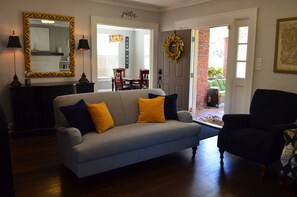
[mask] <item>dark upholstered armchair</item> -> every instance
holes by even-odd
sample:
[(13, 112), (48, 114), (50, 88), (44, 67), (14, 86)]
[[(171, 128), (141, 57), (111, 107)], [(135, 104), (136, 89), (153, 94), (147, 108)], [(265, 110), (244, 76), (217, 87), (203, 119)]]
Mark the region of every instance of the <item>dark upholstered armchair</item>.
[(267, 166), (272, 163), (280, 159), (280, 157), (285, 141), (283, 135), (284, 131), (291, 128), (297, 128), (295, 123), (297, 116), (297, 94), (276, 90), (271, 90), (257, 89), (253, 96), (250, 108), (250, 114), (225, 114), (223, 117), (224, 125), (218, 135), (218, 143), (217, 145), (221, 154), (221, 164), (223, 164), (223, 155), (225, 150), (230, 153), (260, 164), (264, 167), (262, 173), (263, 176)]

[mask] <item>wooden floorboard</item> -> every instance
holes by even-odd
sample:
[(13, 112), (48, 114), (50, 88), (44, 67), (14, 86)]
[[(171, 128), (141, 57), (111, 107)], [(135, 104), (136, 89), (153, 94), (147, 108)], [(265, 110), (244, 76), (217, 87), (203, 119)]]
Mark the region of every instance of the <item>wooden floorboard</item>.
[(56, 136), (54, 135), (41, 136), (22, 138), (10, 138), (12, 160), (16, 197), (54, 197), (58, 196), (73, 197), (89, 196), (112, 197), (205, 197), (215, 197), (219, 196), (228, 197), (285, 196), (297, 197), (297, 183), (289, 178), (283, 187), (278, 184), (278, 164), (272, 165), (269, 169), (266, 177), (260, 177), (260, 167), (255, 164), (239, 158), (231, 154), (225, 153), (224, 166), (220, 167), (219, 157), (219, 153), (216, 146), (217, 137), (213, 137), (200, 142), (195, 160), (191, 159), (192, 150), (188, 149), (162, 157), (143, 162), (78, 180), (73, 173), (66, 169), (60, 162), (58, 154)]

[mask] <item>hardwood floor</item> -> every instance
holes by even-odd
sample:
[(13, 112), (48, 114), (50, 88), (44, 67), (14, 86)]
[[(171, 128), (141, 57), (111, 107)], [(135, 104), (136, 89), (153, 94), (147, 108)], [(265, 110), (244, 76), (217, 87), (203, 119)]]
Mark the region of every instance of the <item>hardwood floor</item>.
[(255, 164), (239, 158), (225, 152), (224, 166), (220, 167), (219, 153), (216, 146), (217, 137), (212, 137), (201, 141), (194, 161), (191, 160), (192, 149), (188, 149), (180, 152), (111, 171), (88, 177), (82, 180), (78, 180), (73, 173), (63, 167), (59, 160), (57, 145), (56, 136), (52, 135), (44, 136), (21, 138), (10, 138), (15, 190), (16, 197), (45, 197), (49, 196), (54, 197), (58, 196), (73, 197), (87, 196), (114, 197), (136, 197), (140, 196), (147, 197), (212, 197), (222, 196), (230, 197), (281, 196), (297, 196), (297, 183), (289, 178), (283, 187), (278, 184), (278, 164), (271, 166), (266, 177), (260, 177), (260, 167)]

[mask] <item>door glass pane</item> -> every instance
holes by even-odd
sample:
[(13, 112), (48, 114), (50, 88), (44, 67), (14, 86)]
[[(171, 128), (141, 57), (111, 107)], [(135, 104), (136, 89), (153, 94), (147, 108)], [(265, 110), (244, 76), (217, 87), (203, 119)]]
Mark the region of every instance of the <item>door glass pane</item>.
[(236, 78), (245, 78), (246, 72), (246, 62), (237, 62), (236, 71)]
[(246, 61), (247, 55), (247, 44), (240, 44), (242, 45), (238, 45), (238, 49), (237, 58), (238, 61)]
[(238, 43), (247, 43), (248, 41), (248, 26), (242, 26), (244, 27), (239, 27)]

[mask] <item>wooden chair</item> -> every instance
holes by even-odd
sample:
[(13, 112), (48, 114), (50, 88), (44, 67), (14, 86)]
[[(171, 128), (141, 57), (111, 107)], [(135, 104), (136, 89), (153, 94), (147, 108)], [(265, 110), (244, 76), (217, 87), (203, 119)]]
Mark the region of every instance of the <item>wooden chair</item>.
[(125, 69), (123, 68), (115, 68), (117, 69), (113, 69), (114, 73), (114, 86), (116, 91), (121, 90), (127, 90), (131, 89), (131, 86), (128, 84), (126, 84), (124, 79), (125, 77)]
[(138, 82), (134, 83), (133, 82), (132, 88), (135, 89), (145, 89), (149, 88), (149, 70), (145, 69), (140, 69), (139, 76), (140, 80)]

